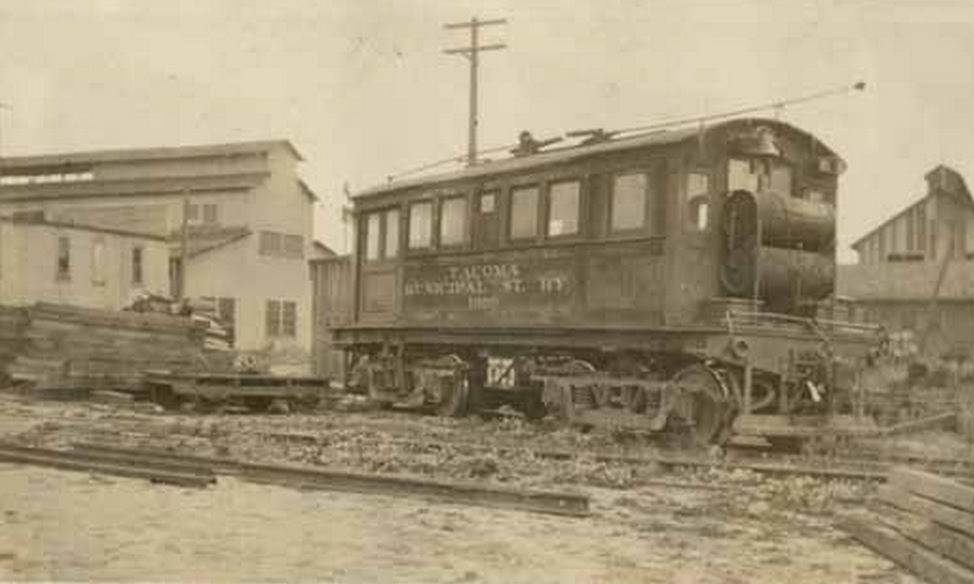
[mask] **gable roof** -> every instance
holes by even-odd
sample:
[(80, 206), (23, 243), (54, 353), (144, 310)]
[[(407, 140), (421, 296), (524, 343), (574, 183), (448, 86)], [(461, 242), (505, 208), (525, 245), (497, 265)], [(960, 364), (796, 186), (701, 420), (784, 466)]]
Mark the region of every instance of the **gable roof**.
[(65, 221), (52, 221), (42, 217), (32, 216), (24, 218), (20, 218), (0, 216), (0, 221), (6, 222), (15, 225), (38, 226), (49, 227), (61, 230), (68, 230), (83, 231), (150, 240), (164, 242), (166, 238), (157, 234), (105, 227), (94, 225), (81, 224)]
[(939, 193), (946, 193), (951, 196), (958, 198), (966, 204), (974, 207), (974, 200), (962, 176), (955, 170), (945, 165), (941, 164), (927, 172), (924, 176), (927, 182), (927, 193), (907, 205), (865, 233), (849, 246), (856, 250), (859, 245), (878, 231), (894, 221), (918, 204)]
[(304, 161), (303, 156), (288, 139), (252, 141), (199, 145), (114, 149), (21, 156), (8, 156), (3, 158), (3, 169), (8, 172), (12, 170), (29, 171), (87, 165), (105, 162), (140, 162), (205, 157), (232, 156), (246, 154), (258, 154), (280, 147), (286, 149), (297, 161)]
[(322, 242), (318, 240), (313, 240), (312, 244), (315, 250), (320, 254), (319, 257), (332, 257), (338, 254), (328, 246)]
[[(862, 300), (900, 300), (931, 301), (934, 289), (940, 272), (941, 262), (885, 262), (869, 264), (839, 265), (837, 271), (837, 288), (838, 294)], [(937, 300), (974, 300), (974, 261), (957, 259), (950, 261)]]
[[(701, 129), (697, 125), (670, 130), (661, 130), (584, 145), (580, 144), (546, 150), (527, 156), (506, 158), (502, 160), (480, 164), (450, 172), (425, 176), (377, 185), (355, 194), (353, 198), (366, 197), (423, 185), (431, 185), (484, 176), (526, 170), (543, 165), (569, 162), (593, 155), (654, 146), (677, 144), (700, 136)], [(781, 121), (768, 118), (734, 118), (704, 127), (702, 131), (704, 135), (731, 125), (758, 124), (813, 137), (806, 131)], [(830, 156), (838, 156), (829, 147), (816, 139), (816, 144)]]
[(257, 186), (269, 176), (268, 171), (256, 172), (167, 177), (153, 177), (130, 179), (116, 179), (19, 185), (4, 185), (0, 190), (0, 203), (61, 199), (150, 195), (164, 195), (235, 191), (245, 191)]
[(304, 195), (308, 197), (312, 202), (317, 202), (320, 200), (316, 193), (308, 186), (304, 180), (298, 178), (297, 182)]

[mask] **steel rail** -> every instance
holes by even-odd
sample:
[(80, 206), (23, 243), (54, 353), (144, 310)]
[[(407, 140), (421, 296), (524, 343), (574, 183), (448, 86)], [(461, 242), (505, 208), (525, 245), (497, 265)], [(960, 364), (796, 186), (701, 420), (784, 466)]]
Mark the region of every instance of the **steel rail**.
[(181, 486), (203, 488), (215, 482), (215, 477), (211, 474), (203, 474), (170, 468), (162, 468), (155, 466), (127, 461), (104, 459), (93, 456), (80, 456), (75, 452), (1, 444), (0, 449), (0, 462), (4, 462), (57, 468), (62, 470), (90, 472), (132, 478), (146, 479), (151, 482)]
[(140, 459), (179, 462), (190, 464), (209, 464), (214, 472), (233, 474), (244, 480), (262, 484), (271, 484), (299, 488), (397, 496), (408, 495), (440, 502), (512, 509), (565, 516), (584, 517), (589, 515), (589, 497), (583, 494), (520, 489), (506, 487), (412, 477), (353, 472), (319, 467), (253, 463), (226, 459), (210, 458), (152, 450), (136, 450), (85, 443), (73, 444), (77, 450), (113, 454), (120, 457), (136, 457)]

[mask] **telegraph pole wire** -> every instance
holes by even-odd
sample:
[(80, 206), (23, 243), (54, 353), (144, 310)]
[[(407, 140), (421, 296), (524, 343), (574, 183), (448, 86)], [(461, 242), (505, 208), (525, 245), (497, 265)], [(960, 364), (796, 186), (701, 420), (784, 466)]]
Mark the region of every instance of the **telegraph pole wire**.
[(445, 24), (444, 29), (470, 29), (470, 45), (466, 47), (446, 49), (442, 52), (449, 54), (458, 54), (464, 56), (469, 61), (469, 104), (467, 166), (474, 166), (477, 162), (478, 88), (479, 52), (503, 49), (508, 45), (500, 43), (483, 45), (480, 44), (479, 31), (481, 27), (507, 24), (507, 19), (499, 19), (479, 20), (473, 16), (470, 21), (464, 22)]

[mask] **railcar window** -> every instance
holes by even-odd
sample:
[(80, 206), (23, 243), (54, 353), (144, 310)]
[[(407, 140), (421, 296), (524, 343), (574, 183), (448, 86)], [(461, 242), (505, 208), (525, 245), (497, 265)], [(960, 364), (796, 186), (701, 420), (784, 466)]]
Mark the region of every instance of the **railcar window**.
[(648, 178), (644, 173), (619, 175), (614, 178), (611, 201), (611, 231), (623, 231), (643, 228), (646, 222), (646, 216), (648, 185)]
[(772, 162), (770, 177), (770, 186), (772, 191), (780, 195), (787, 196), (792, 196), (792, 168), (784, 164), (776, 163)]
[(580, 191), (580, 183), (576, 180), (551, 184), (549, 190), (549, 195), (547, 236), (554, 236), (569, 235), (578, 233), (579, 223)]
[(431, 244), (432, 228), (432, 204), (428, 201), (412, 203), (409, 209), (409, 236), (408, 240), (410, 249), (428, 248)]
[(537, 235), (538, 225), (537, 213), (539, 192), (537, 187), (523, 187), (511, 190), (511, 200), (510, 235), (511, 239), (520, 239), (533, 237)]
[(395, 258), (398, 254), (399, 242), (399, 230), (400, 214), (399, 209), (390, 209), (385, 212), (385, 236), (384, 257), (387, 259)]
[(687, 219), (688, 225), (692, 230), (702, 231), (706, 230), (709, 224), (709, 198), (710, 182), (708, 174), (700, 172), (692, 172), (687, 175), (686, 193), (688, 214)]
[(366, 229), (366, 260), (370, 261), (379, 259), (381, 221), (382, 217), (381, 213), (373, 213), (368, 215)]
[(487, 192), (480, 195), (480, 207), (479, 205), (480, 212), (486, 214), (494, 212), (496, 205), (496, 193), (492, 192)]
[(446, 246), (462, 244), (465, 240), (465, 229), (467, 214), (467, 201), (465, 197), (453, 197), (445, 199), (441, 202), (440, 223), (440, 245)]
[(754, 192), (758, 191), (759, 182), (758, 173), (752, 170), (752, 164), (749, 160), (735, 159), (729, 159), (728, 164), (727, 175), (728, 191), (743, 190)]

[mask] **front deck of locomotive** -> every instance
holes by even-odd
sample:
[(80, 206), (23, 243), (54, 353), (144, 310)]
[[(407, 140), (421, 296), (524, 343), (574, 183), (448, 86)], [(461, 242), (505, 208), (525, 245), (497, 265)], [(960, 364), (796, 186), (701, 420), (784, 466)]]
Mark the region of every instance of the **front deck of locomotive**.
[(699, 443), (724, 440), (733, 432), (789, 440), (824, 432), (847, 433), (861, 430), (855, 375), (879, 341), (874, 327), (849, 323), (848, 306), (834, 298), (836, 205), (842, 160), (810, 133), (774, 120), (745, 119), (698, 128), (617, 139), (593, 139), (582, 145), (532, 153), (447, 174), (375, 188), (355, 197), (358, 234), (353, 266), (354, 322), (333, 330), (334, 339), (348, 354), (349, 384), (385, 404), (433, 409), (450, 416), (511, 402), (530, 412), (556, 414), (572, 422), (656, 431), (685, 431)]

